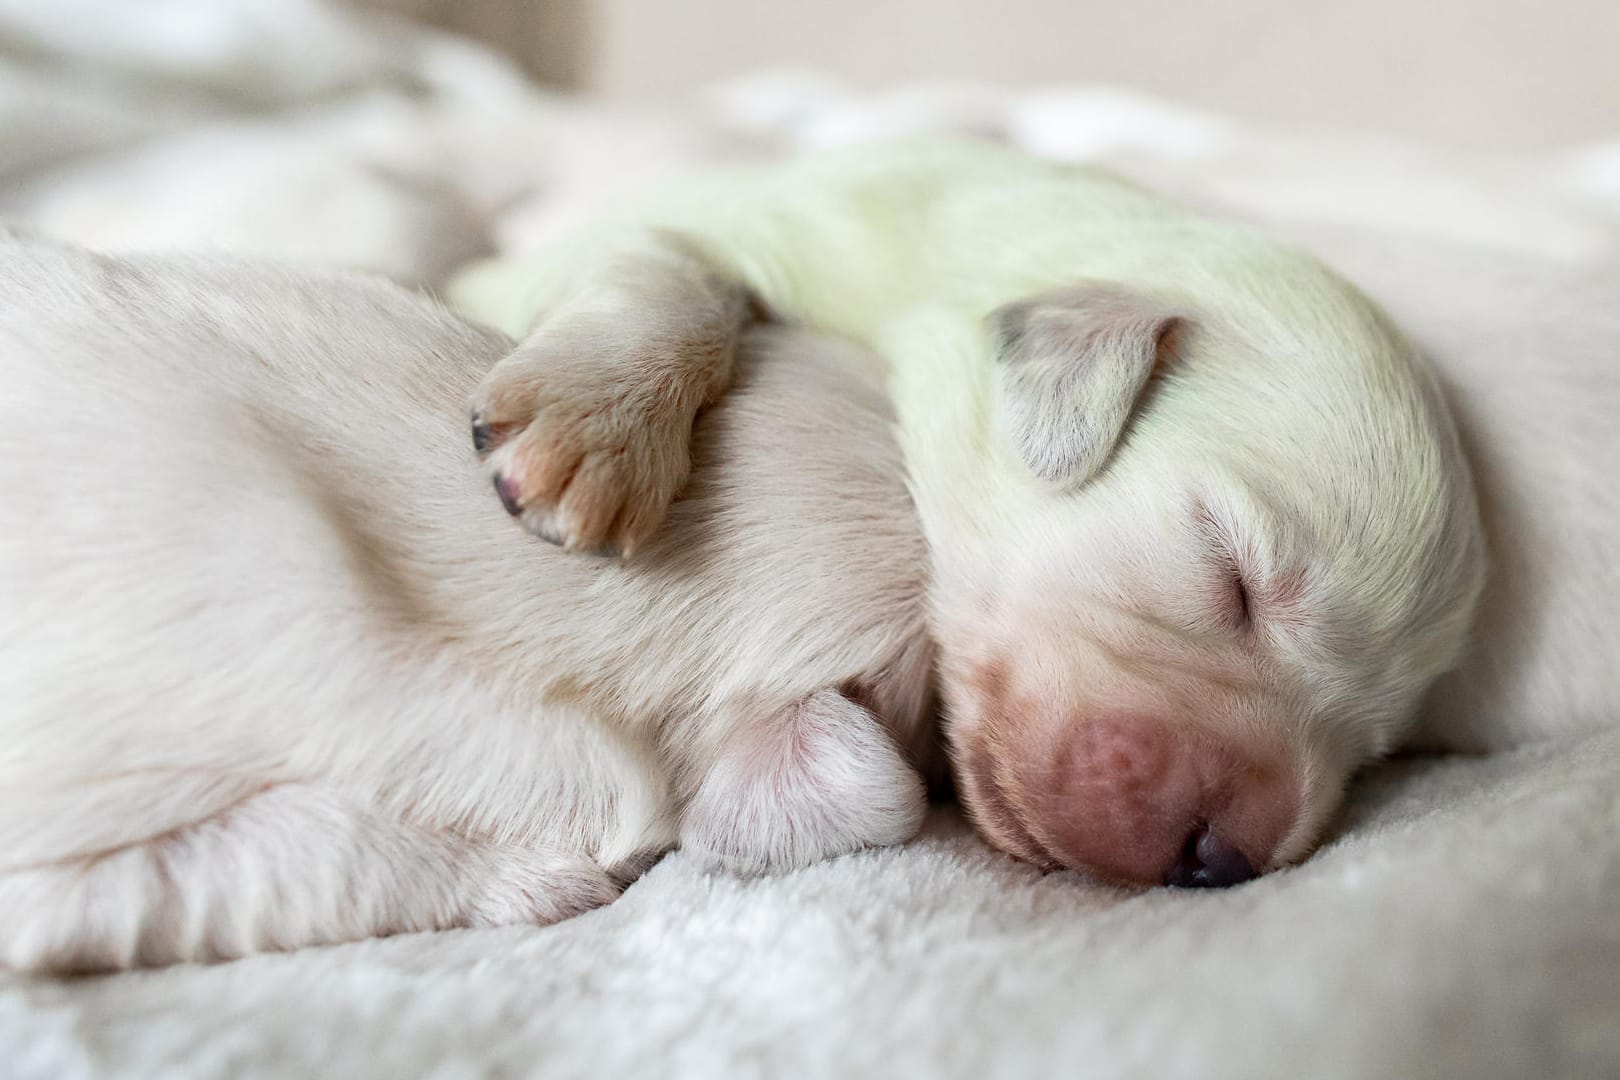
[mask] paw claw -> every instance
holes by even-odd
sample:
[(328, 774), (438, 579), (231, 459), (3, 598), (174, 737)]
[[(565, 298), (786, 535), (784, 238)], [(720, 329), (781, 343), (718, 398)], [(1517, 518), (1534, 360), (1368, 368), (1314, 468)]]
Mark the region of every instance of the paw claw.
[(516, 484), (508, 477), (503, 474), (497, 473), (493, 478), (493, 486), (503, 506), (508, 514), (514, 517), (522, 516), (523, 510)]
[[(571, 551), (627, 556), (654, 533), (689, 472), (691, 417), (686, 410), (655, 399), (587, 402), (570, 409), (538, 402), (531, 419), (521, 414), (507, 421), (481, 410), (474, 431), (474, 445), (497, 446), (489, 463), (492, 485), (504, 508), (530, 531)], [(513, 432), (502, 439), (502, 429)]]

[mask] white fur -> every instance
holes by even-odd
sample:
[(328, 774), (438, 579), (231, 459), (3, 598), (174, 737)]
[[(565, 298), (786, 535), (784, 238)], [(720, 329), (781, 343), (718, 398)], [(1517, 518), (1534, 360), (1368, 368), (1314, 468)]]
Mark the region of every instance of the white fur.
[[(0, 549), (0, 910), (0, 964), (72, 970), (211, 958), (403, 930), (556, 918), (603, 901), (682, 833), (683, 806), (699, 791), (710, 850), (743, 867), (783, 867), (909, 834), (922, 799), (912, 767), (924, 754), (930, 651), (922, 620), (926, 563), (886, 426), (888, 412), (856, 348), (767, 330), (744, 343), (741, 389), (697, 426), (692, 483), (649, 548), (630, 566), (560, 552), (507, 525), (467, 446), (464, 403), (476, 378), (512, 345), (382, 281), (206, 261), (121, 260), (14, 237), (0, 241), (0, 475), (9, 521)], [(736, 754), (778, 756), (805, 767), (780, 793), (758, 785)], [(770, 831), (786, 814), (800, 831), (786, 840)], [(886, 751), (854, 762), (856, 747)]]
[(903, 842), (916, 832), (923, 806), (919, 779), (860, 706), (835, 691), (822, 691), (789, 707), (785, 715), (731, 733), (729, 743), (686, 808), (682, 819), (681, 848), (710, 856), (736, 869), (763, 869), (784, 865), (805, 865), (822, 857), (828, 836), (853, 837), (856, 846), (881, 846)]
[(1457, 669), (1440, 679), (1425, 704), (1417, 737), (1428, 748), (1483, 754), (1532, 741), (1577, 737), (1607, 729), (1615, 723), (1617, 634), (1613, 613), (1620, 600), (1620, 564), (1610, 556), (1620, 522), (1620, 495), (1609, 478), (1620, 473), (1620, 446), (1613, 417), (1620, 408), (1620, 374), (1613, 363), (1620, 337), (1620, 313), (1610, 301), (1620, 293), (1620, 267), (1611, 261), (1585, 267), (1331, 226), (1293, 229), (1293, 233), (1370, 287), (1437, 363), (1456, 413), (1479, 492), (1489, 549), (1490, 575), (1468, 651)]
[[(1199, 218), (1105, 174), (1065, 169), (985, 145), (917, 141), (700, 181), (578, 238), (576, 255), (500, 265), (467, 276), (453, 294), (476, 312), (516, 329), (566, 299), (585, 266), (609, 252), (657, 250), (645, 227), (677, 231), (774, 313), (863, 338), (888, 360), (906, 466), (933, 560), (931, 603), (949, 726), (968, 800), (993, 840), (1037, 861), (1085, 865), (1139, 880), (1156, 880), (1171, 852), (1159, 846), (1116, 864), (1078, 854), (1055, 833), (1115, 815), (1110, 804), (1054, 808), (1054, 758), (1072, 738), (1121, 716), (1149, 715), (1195, 758), (1202, 744), (1233, 750), (1238, 774), (1287, 775), (1278, 790), (1221, 812), (1248, 821), (1250, 862), (1274, 867), (1302, 856), (1320, 834), (1355, 767), (1397, 745), (1413, 724), (1420, 695), (1461, 654), (1484, 568), (1471, 480), (1442, 398), (1419, 356), (1361, 295), (1318, 263), (1239, 227)], [(1035, 366), (1010, 361), (984, 320), (997, 307), (1088, 282), (1119, 299)], [(1164, 310), (1179, 319), (1156, 387), (1136, 398)], [(1234, 571), (1258, 597), (1254, 626), (1230, 627), (1222, 613)], [(1184, 831), (1218, 811), (1189, 801), (1146, 814)], [(517, 358), (492, 371), (479, 393), (486, 397), (519, 385)], [(1059, 488), (1030, 470), (1082, 479), (1112, 445), (1112, 460), (1089, 483)], [(1104, 435), (1046, 455), (1041, 444), (1081, 426)], [(1199, 782), (1225, 792), (1251, 783), (1225, 775)], [(712, 379), (710, 367), (692, 361), (685, 379)], [(1055, 300), (1035, 312), (1068, 319)], [(518, 422), (546, 426), (534, 409)]]

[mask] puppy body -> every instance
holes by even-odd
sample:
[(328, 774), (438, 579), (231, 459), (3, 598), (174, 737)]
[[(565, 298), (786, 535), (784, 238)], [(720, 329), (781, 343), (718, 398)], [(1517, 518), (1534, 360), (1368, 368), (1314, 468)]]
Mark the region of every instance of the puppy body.
[[(1074, 865), (1133, 881), (1232, 879), (1299, 858), (1312, 846), (1357, 765), (1392, 748), (1412, 724), (1420, 694), (1461, 652), (1483, 575), (1482, 539), (1470, 481), (1445, 404), (1417, 355), (1365, 298), (1318, 263), (1241, 228), (1198, 218), (1107, 175), (1058, 167), (991, 147), (923, 141), (711, 179), (580, 237), (577, 259), (497, 265), (466, 277), (452, 295), (516, 332), (547, 311), (526, 344), (486, 378), (476, 399), (508, 435), (489, 460), (525, 520), (577, 544), (594, 497), (577, 482), (561, 502), (536, 481), (569, 438), (528, 400), (536, 355), (575, 351), (578, 327), (606, 322), (578, 292), (594, 266), (690, 264), (683, 283), (649, 288), (624, 308), (661, 328), (633, 333), (647, 355), (687, 354), (694, 396), (712, 396), (726, 374), (712, 359), (726, 281), (750, 294), (757, 310), (858, 336), (887, 360), (906, 466), (933, 560), (932, 614), (948, 728), (964, 796), (987, 835), (1011, 852), (1047, 865)], [(663, 476), (651, 471), (605, 484), (607, 503), (660, 504)], [(645, 430), (675, 459), (678, 425), (656, 413)], [(620, 364), (591, 391), (635, 381)]]
[(859, 348), (768, 328), (743, 342), (739, 388), (697, 426), (688, 492), (635, 565), (565, 554), (510, 527), (465, 450), (463, 401), (510, 343), (379, 281), (206, 261), (116, 260), (12, 237), (0, 244), (0, 483), (7, 515), (0, 563), (0, 964), (28, 968), (98, 968), (212, 958), (395, 931), (557, 918), (607, 900), (652, 855), (681, 841), (742, 869), (780, 867), (910, 835), (922, 811), (915, 762), (927, 737), (931, 651), (924, 624), (925, 558), (888, 430), (887, 405)]

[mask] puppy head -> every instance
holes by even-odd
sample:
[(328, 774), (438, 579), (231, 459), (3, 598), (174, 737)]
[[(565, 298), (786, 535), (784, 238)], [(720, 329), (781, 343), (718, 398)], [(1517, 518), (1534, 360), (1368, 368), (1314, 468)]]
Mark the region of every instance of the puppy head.
[(1297, 265), (1203, 286), (1196, 297), (1171, 298), (1131, 284), (1085, 284), (1010, 305), (992, 315), (984, 344), (996, 354), (980, 427), (987, 455), (1002, 461), (992, 481), (974, 485), (980, 503), (969, 524), (929, 530), (939, 567), (935, 601), (949, 734), (968, 810), (993, 841), (1018, 856), (1139, 883), (1228, 884), (1303, 857), (1316, 841), (1356, 767), (1393, 747), (1413, 718), (1419, 695), (1460, 653), (1483, 573), (1483, 548), (1470, 480), (1437, 388), (1409, 346), (1350, 287), (1304, 259)]

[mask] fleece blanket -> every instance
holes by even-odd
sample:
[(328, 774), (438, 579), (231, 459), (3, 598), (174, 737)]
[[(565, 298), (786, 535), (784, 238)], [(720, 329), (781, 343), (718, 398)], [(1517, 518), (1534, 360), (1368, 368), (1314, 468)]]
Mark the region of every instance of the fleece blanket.
[(679, 855), (665, 859), (611, 906), (553, 927), (417, 935), (196, 968), (79, 981), (0, 984), (0, 1048), (7, 1076), (458, 1077), (492, 1076), (823, 1077), (1607, 1077), (1620, 1065), (1620, 852), (1620, 738), (1609, 734), (1572, 745), (1485, 757), (1388, 764), (1360, 786), (1341, 837), (1302, 866), (1224, 893), (1118, 892), (1063, 874), (1045, 876), (985, 848), (945, 809), (909, 847), (854, 855), (776, 879), (746, 880), (706, 873)]
[(593, 1076), (1603, 1077), (1620, 1075), (1620, 578), (1613, 547), (1620, 438), (1592, 418), (1620, 407), (1620, 141), (1525, 160), (1469, 158), (1345, 134), (1273, 132), (1100, 88), (1013, 93), (989, 87), (931, 86), (862, 93), (805, 73), (776, 73), (722, 87), (680, 108), (633, 110), (546, 96), (499, 59), (455, 40), (307, 0), (0, 1), (0, 213), (64, 238), (110, 250), (222, 249), (258, 257), (359, 266), (431, 289), (480, 253), (531, 250), (589, 212), (675, 171), (926, 128), (999, 138), (1063, 160), (1104, 162), (1210, 208), (1259, 220), (1321, 253), (1383, 302), (1441, 366), (1479, 471), (1496, 567), (1480, 646), (1429, 705), (1422, 743), (1451, 753), (1396, 759), (1362, 777), (1331, 840), (1304, 865), (1226, 892), (1122, 891), (1070, 874), (1042, 875), (985, 847), (946, 805), (913, 843), (758, 880), (711, 873), (679, 854), (664, 859), (612, 906), (556, 926), (410, 936), (218, 965), (61, 982), (0, 975), (0, 1077)]

